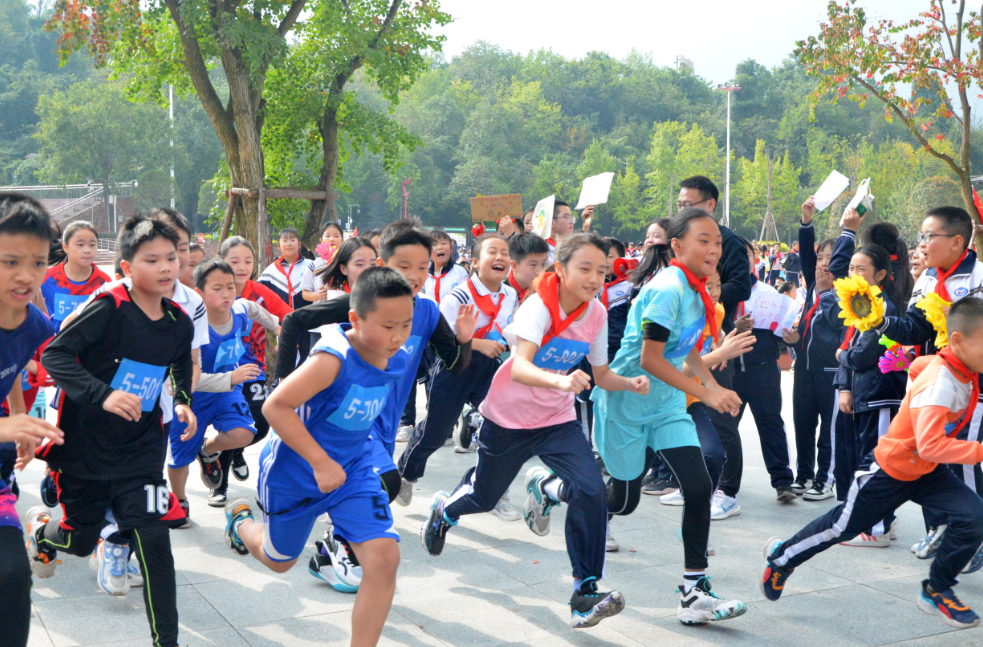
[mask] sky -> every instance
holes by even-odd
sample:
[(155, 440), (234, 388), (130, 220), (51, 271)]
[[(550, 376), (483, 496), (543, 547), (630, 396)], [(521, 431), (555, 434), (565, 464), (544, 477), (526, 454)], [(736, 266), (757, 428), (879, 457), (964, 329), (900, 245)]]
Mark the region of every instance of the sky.
[[(471, 0), (440, 0), (440, 7), (456, 19), (442, 31), (448, 36), (442, 51), (448, 60), (479, 40), (485, 40), (508, 50), (524, 54), (541, 48), (550, 49), (568, 58), (579, 58), (591, 50), (602, 51), (621, 59), (635, 49), (649, 54), (657, 65), (673, 66), (677, 54), (693, 60), (696, 74), (715, 84), (732, 79), (736, 64), (750, 58), (770, 68), (778, 66), (794, 49), (796, 41), (818, 33), (818, 24), (826, 18), (827, 0), (687, 0), (680, 2), (665, 0), (564, 0), (496, 0), (490, 3)], [(897, 23), (915, 16), (929, 7), (929, 0), (860, 0), (870, 18), (892, 18)]]

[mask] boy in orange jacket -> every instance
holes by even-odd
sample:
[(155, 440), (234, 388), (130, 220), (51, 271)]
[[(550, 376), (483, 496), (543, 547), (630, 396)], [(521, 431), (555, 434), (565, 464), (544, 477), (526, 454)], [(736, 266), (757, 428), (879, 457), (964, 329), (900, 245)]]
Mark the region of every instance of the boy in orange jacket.
[(786, 581), (797, 566), (837, 543), (850, 540), (908, 500), (945, 515), (950, 523), (930, 569), (929, 579), (923, 581), (916, 605), (927, 614), (939, 616), (945, 624), (957, 628), (977, 627), (980, 618), (954, 595), (952, 587), (983, 541), (983, 500), (944, 464), (975, 464), (983, 461), (983, 444), (956, 439), (957, 434), (972, 418), (979, 395), (977, 371), (983, 370), (983, 299), (964, 299), (953, 304), (946, 318), (950, 344), (936, 355), (918, 358), (910, 368), (911, 385), (887, 434), (878, 441), (870, 467), (857, 471), (845, 502), (806, 526), (790, 539), (769, 538), (764, 551), (766, 563), (761, 581), (762, 593), (773, 602), (780, 597)]

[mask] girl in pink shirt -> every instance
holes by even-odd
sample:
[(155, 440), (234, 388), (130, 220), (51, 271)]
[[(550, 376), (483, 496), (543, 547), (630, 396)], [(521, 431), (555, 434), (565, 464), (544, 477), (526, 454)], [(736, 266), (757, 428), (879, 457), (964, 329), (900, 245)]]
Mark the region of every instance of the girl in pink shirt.
[(598, 592), (597, 585), (604, 566), (607, 517), (607, 494), (600, 470), (574, 411), (574, 396), (588, 386), (590, 377), (581, 370), (572, 370), (585, 355), (592, 366), (595, 383), (607, 390), (628, 390), (644, 395), (650, 386), (646, 376), (625, 378), (609, 370), (607, 359), (607, 313), (602, 303), (593, 297), (605, 286), (609, 244), (595, 233), (577, 233), (564, 239), (557, 250), (555, 272), (545, 273), (536, 286), (536, 293), (525, 300), (504, 332), (513, 354), (497, 371), (480, 410), (485, 419), (479, 432), (477, 465), (467, 472), (454, 494), (439, 493), (434, 496), (430, 517), (420, 532), (425, 547), (432, 555), (440, 555), (447, 530), (458, 523), (460, 516), (491, 511), (526, 461), (537, 455), (551, 470), (533, 466), (526, 474), (528, 497), (523, 511), (527, 525), (539, 536), (549, 533), (551, 509), (565, 501), (570, 506), (566, 518), (567, 549), (573, 566), (574, 590), (571, 600), (571, 628), (590, 627), (624, 609), (624, 600), (620, 592)]

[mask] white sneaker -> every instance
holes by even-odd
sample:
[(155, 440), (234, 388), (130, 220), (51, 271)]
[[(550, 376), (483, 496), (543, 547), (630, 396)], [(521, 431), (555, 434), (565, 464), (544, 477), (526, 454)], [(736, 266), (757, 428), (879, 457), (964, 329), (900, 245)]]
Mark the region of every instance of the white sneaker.
[(885, 548), (890, 546), (890, 541), (887, 535), (878, 536), (874, 536), (866, 533), (862, 533), (851, 541), (840, 542), (840, 545), (855, 547), (866, 547)]
[(612, 535), (609, 522), (606, 534), (606, 543), (605, 552), (618, 552), (620, 549), (620, 545), (616, 539)]
[(660, 496), (659, 498), (661, 505), (674, 506), (684, 506), (684, 498), (681, 490), (678, 489), (673, 492)]
[(41, 550), (38, 544), (37, 535), (40, 528), (50, 520), (50, 516), (43, 506), (33, 506), (28, 512), (25, 518), (26, 533), (28, 537), (27, 549), (31, 564), (32, 572), (39, 578), (49, 578), (53, 576), (57, 562), (56, 553)]
[(893, 541), (893, 540), (897, 540), (898, 536), (897, 530), (898, 530), (899, 521), (896, 517), (888, 529), (888, 538)]
[(540, 466), (534, 466), (526, 472), (526, 485), (527, 497), (524, 507), (523, 516), (528, 527), (536, 534), (540, 536), (549, 535), (551, 518), (550, 513), (551, 509), (561, 505), (545, 493), (543, 486), (545, 482), (555, 477), (552, 472)]
[(679, 605), (677, 609), (677, 619), (684, 624), (703, 624), (707, 622), (731, 619), (743, 615), (748, 609), (743, 602), (725, 600), (712, 593), (709, 584), (709, 578), (703, 576), (688, 594), (684, 593), (684, 586), (678, 586), (681, 596)]
[(511, 503), (507, 491), (501, 498), (493, 509), (489, 513), (504, 521), (517, 521), (521, 519), (521, 515), (514, 507)]
[(413, 433), (414, 427), (410, 425), (405, 425), (400, 427), (395, 438), (395, 442), (400, 443), (404, 443), (408, 441)]
[(735, 497), (730, 497), (726, 495), (719, 489), (715, 494), (711, 504), (711, 520), (722, 520), (732, 516), (740, 515), (741, 510), (740, 506)]
[(911, 547), (911, 551), (918, 559), (927, 559), (933, 557), (941, 544), (947, 525), (943, 524), (935, 528), (931, 529), (926, 537), (915, 544)]
[(405, 507), (411, 504), (413, 496), (413, 488), (414, 484), (402, 478), (399, 492), (394, 501), (399, 505)]
[(801, 497), (805, 500), (816, 501), (830, 498), (834, 496), (833, 486), (831, 485), (819, 482), (815, 482), (813, 486), (805, 492)]
[(130, 584), (128, 575), (129, 549), (126, 544), (116, 544), (103, 540), (98, 544), (97, 553), (99, 561), (98, 580), (99, 587), (107, 594), (113, 596), (122, 596), (129, 592)]

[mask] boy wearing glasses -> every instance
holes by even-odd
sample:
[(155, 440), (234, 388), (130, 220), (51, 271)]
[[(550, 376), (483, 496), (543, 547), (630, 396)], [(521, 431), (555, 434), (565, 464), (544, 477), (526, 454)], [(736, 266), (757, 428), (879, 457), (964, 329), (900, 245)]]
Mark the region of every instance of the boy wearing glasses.
[[(932, 209), (927, 213), (918, 236), (918, 251), (924, 260), (926, 268), (915, 283), (908, 309), (903, 317), (887, 317), (877, 329), (879, 333), (906, 346), (912, 345), (921, 346), (920, 355), (934, 354), (938, 351), (933, 344), (936, 333), (923, 311), (915, 305), (927, 295), (933, 292), (948, 302), (955, 302), (966, 297), (983, 298), (983, 267), (974, 251), (969, 248), (973, 238), (974, 228), (973, 220), (967, 211), (959, 207), (945, 206)], [(923, 510), (928, 535), (911, 549), (920, 559), (928, 559), (934, 555), (942, 541), (947, 521), (944, 517)], [(983, 471), (978, 463), (974, 465), (950, 465), (949, 467), (978, 494), (983, 495)], [(961, 440), (980, 441), (981, 416), (974, 416), (971, 422), (963, 427), (956, 437)], [(964, 572), (973, 572), (983, 567), (983, 549), (980, 549)]]
[[(551, 232), (551, 237), (546, 239), (549, 248), (547, 265), (551, 265), (554, 261), (555, 251), (559, 241), (573, 233), (576, 219), (568, 203), (557, 199), (554, 204), (554, 208)], [(583, 221), (582, 229), (585, 233), (590, 230), (594, 209), (594, 205), (587, 205), (582, 213)]]

